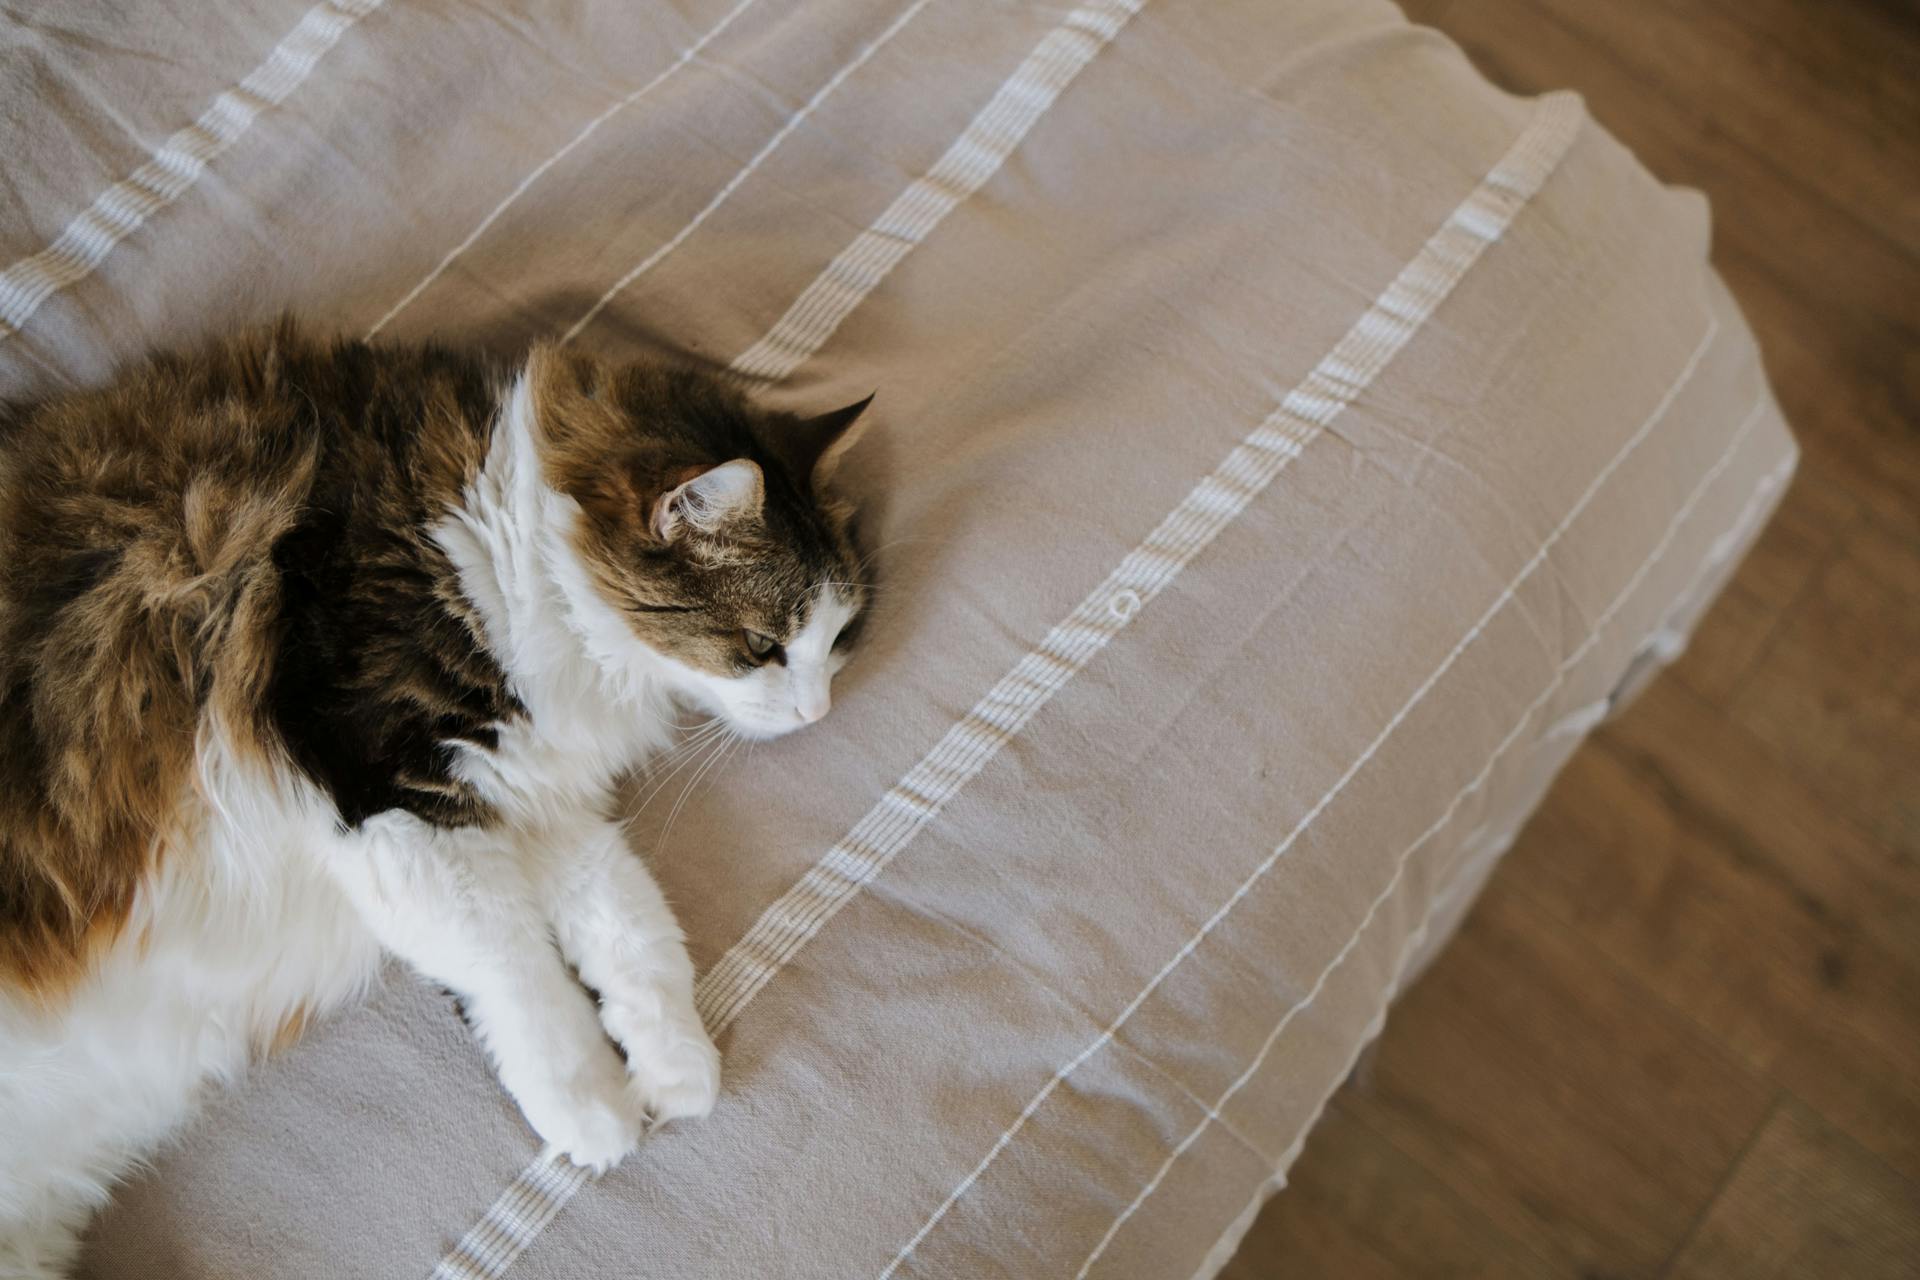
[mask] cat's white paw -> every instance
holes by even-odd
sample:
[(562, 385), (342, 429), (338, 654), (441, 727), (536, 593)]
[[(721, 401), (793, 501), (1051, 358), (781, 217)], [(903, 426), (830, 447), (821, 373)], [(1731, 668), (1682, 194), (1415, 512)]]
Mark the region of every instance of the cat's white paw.
[(629, 1060), (629, 1091), (655, 1123), (681, 1118), (698, 1118), (709, 1114), (716, 1103), (720, 1082), (720, 1055), (705, 1032), (697, 1027), (692, 1033), (670, 1032), (664, 1034), (638, 1058)]
[(654, 1122), (708, 1115), (716, 1102), (720, 1081), (720, 1056), (695, 1011), (689, 982), (686, 991), (657, 991), (643, 1014), (630, 1005), (606, 1010), (608, 1027), (627, 1055), (628, 1091)]
[(525, 1090), (517, 1097), (523, 1112), (538, 1135), (576, 1164), (598, 1173), (611, 1168), (637, 1147), (645, 1131), (646, 1112), (635, 1104), (620, 1076), (610, 1071), (595, 1071), (566, 1081), (554, 1080)]

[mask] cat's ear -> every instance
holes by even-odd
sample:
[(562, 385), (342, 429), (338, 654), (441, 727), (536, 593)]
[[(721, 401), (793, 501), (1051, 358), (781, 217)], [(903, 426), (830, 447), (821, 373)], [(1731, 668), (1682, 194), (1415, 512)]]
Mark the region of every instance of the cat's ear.
[(871, 394), (866, 398), (829, 412), (795, 422), (782, 433), (786, 454), (796, 476), (808, 477), (816, 490), (823, 489), (843, 456), (857, 441), (864, 432), (863, 414), (875, 397)]
[(685, 530), (713, 535), (740, 521), (760, 516), (764, 499), (764, 478), (758, 464), (743, 458), (708, 467), (691, 468), (674, 477), (678, 482), (654, 499), (648, 523), (656, 538), (669, 542)]

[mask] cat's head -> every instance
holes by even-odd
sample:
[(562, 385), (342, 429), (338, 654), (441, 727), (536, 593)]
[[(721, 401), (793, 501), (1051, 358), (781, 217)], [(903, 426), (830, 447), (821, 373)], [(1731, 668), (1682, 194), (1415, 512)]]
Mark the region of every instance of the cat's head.
[(857, 437), (866, 400), (811, 418), (761, 409), (730, 385), (698, 371), (641, 364), (621, 366), (549, 350), (535, 359), (533, 384), (547, 481), (580, 504), (574, 547), (601, 597), (646, 648), (667, 659), (684, 696), (746, 737), (770, 739), (817, 720), (831, 708), (831, 682), (851, 652), (867, 607), (870, 589), (849, 529), (852, 508), (829, 497), (826, 486), (839, 459)]

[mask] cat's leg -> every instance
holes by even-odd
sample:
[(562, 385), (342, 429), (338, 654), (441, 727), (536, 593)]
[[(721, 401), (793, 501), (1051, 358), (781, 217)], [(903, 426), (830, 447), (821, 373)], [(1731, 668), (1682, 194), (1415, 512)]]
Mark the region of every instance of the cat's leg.
[(437, 830), (402, 814), (376, 817), (332, 864), (349, 898), (382, 944), (428, 977), (454, 990), (505, 1086), (537, 1132), (578, 1164), (598, 1170), (611, 1166), (638, 1144), (646, 1114), (629, 1094), (620, 1057), (604, 1035), (591, 999), (568, 972), (551, 939), (540, 893), (526, 871), (543, 860), (523, 847), (527, 837), (512, 831)]
[(714, 1106), (719, 1084), (719, 1056), (695, 1008), (694, 972), (679, 925), (651, 874), (615, 825), (593, 816), (563, 832), (547, 877), (549, 912), (557, 939), (585, 982), (601, 993), (601, 1021), (626, 1053), (631, 1091), (656, 1121), (705, 1115)]

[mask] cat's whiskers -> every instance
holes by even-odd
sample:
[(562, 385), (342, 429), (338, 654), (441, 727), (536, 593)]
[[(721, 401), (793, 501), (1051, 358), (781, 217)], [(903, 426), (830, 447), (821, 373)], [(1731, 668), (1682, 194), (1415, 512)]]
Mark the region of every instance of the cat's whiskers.
[[(646, 794), (632, 806), (628, 816), (629, 821), (636, 819), (668, 783), (697, 759), (702, 750), (715, 742), (726, 730), (720, 717), (715, 717), (696, 729), (685, 741), (649, 764), (645, 775), (654, 779)], [(653, 777), (660, 769), (670, 763), (672, 767), (657, 777)]]
[(643, 769), (643, 776), (653, 778), (669, 765), (682, 765), (700, 748), (712, 741), (722, 730), (721, 719), (717, 717), (688, 733), (680, 743), (649, 762)]
[(654, 844), (655, 851), (664, 848), (678, 815), (703, 778), (717, 767), (742, 741), (740, 735), (728, 731), (714, 749), (708, 753), (703, 763), (687, 781), (669, 814)]
[(712, 731), (704, 730), (686, 736), (671, 747), (647, 761), (638, 771), (638, 776), (645, 780), (655, 781), (675, 763), (681, 761), (697, 746), (703, 743)]

